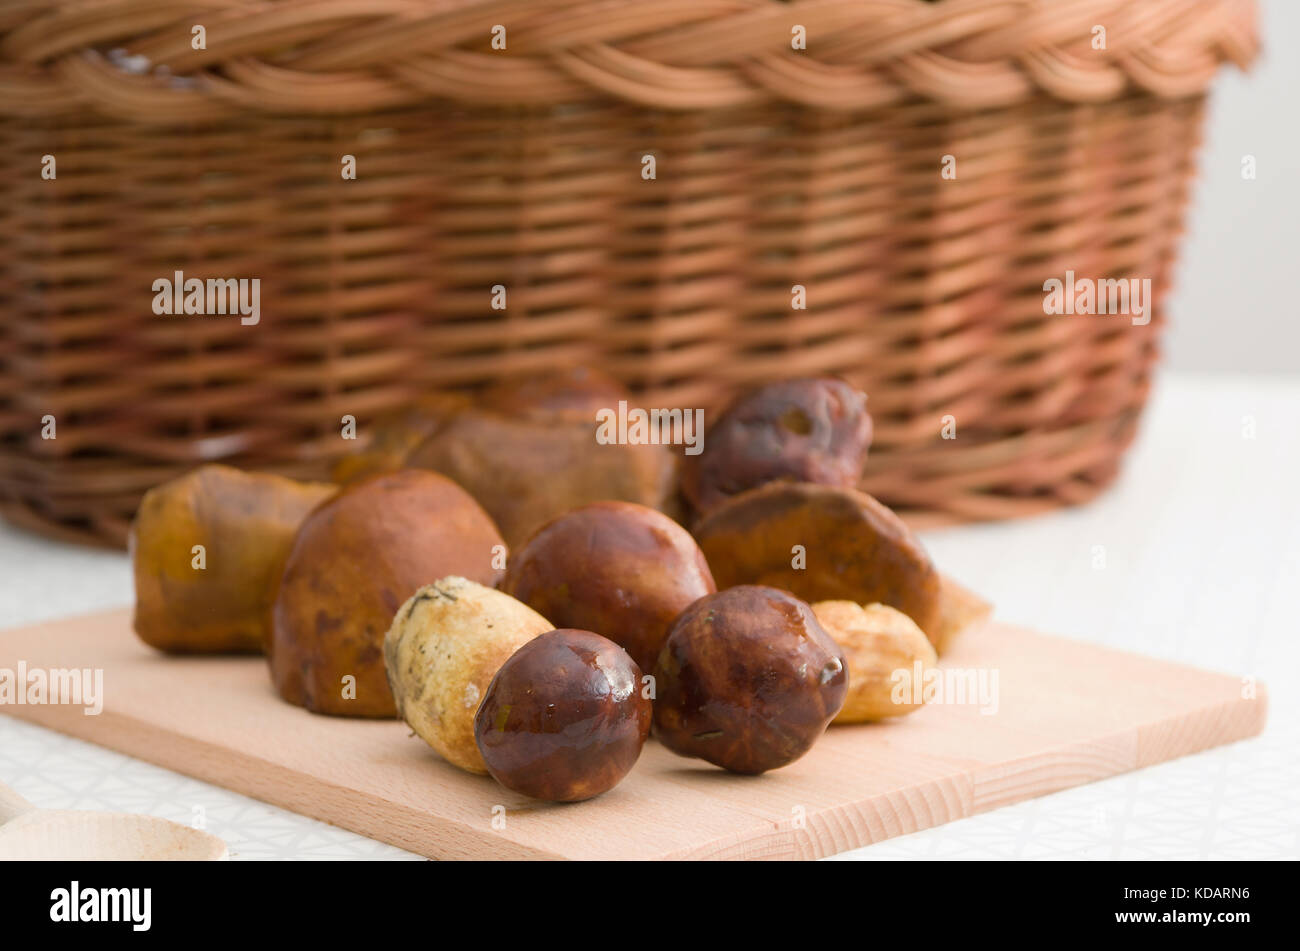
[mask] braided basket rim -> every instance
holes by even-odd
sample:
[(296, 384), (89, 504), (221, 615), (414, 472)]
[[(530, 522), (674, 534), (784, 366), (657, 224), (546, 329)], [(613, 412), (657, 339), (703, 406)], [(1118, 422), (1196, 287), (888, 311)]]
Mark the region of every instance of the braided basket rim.
[[(1100, 102), (1135, 93), (1176, 99), (1202, 93), (1224, 63), (1247, 69), (1258, 53), (1257, 0), (771, 0), (8, 0), (0, 3), (0, 115), (44, 117), (91, 112), (144, 122), (221, 120), (245, 113), (356, 114), (439, 102), (507, 106), (544, 106), (612, 99), (673, 111), (707, 110), (784, 101), (822, 109), (860, 110), (925, 98), (958, 110), (1001, 107), (1044, 95), (1068, 102)], [(206, 49), (192, 49), (192, 30), (197, 23), (206, 30)], [(807, 29), (807, 49), (793, 49), (793, 26)], [(506, 49), (493, 49), (492, 30), (506, 27)], [(1095, 28), (1105, 27), (1105, 49), (1093, 49)]]

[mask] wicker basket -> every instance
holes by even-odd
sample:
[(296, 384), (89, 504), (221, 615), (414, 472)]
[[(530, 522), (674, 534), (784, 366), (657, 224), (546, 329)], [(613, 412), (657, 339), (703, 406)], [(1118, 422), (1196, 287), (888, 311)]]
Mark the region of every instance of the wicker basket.
[[(924, 521), (1008, 517), (1087, 499), (1113, 477), (1146, 395), (1209, 82), (1222, 62), (1249, 63), (1257, 44), (1252, 0), (377, 0), (0, 0), (0, 497), (9, 518), (53, 532), (119, 541), (144, 489), (203, 460), (317, 475), (348, 443), (338, 437), (343, 414), (365, 421), (434, 387), (471, 386), (574, 362), (601, 366), (645, 392), (648, 405), (711, 406), (737, 385), (778, 376), (835, 372), (868, 390), (877, 435), (863, 487)], [(1045, 315), (1043, 283), (1068, 271), (1097, 278), (1150, 277), (1157, 305), (1152, 323)], [(192, 278), (259, 278), (262, 321), (155, 315), (153, 282), (179, 271)], [(496, 284), (508, 289), (505, 311), (490, 306)], [(356, 156), (356, 180), (342, 177), (343, 155)], [(794, 284), (806, 287), (806, 309), (792, 309)], [(794, 25), (806, 28), (806, 49), (793, 49)], [(43, 156), (55, 156), (55, 179), (42, 178)], [(194, 25), (204, 26), (206, 49), (194, 49)], [(941, 438), (947, 416), (958, 438)]]

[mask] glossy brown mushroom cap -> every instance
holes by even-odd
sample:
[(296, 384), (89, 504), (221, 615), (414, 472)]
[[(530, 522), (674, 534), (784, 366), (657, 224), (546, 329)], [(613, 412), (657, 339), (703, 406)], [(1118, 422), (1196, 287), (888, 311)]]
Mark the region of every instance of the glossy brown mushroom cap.
[(675, 617), (693, 601), (716, 590), (709, 566), (694, 539), (685, 529), (660, 512), (635, 503), (604, 501), (576, 508), (541, 527), (511, 556), (501, 588), (559, 626), (600, 632), (626, 649), (638, 665), (650, 669)]
[(707, 432), (701, 454), (683, 459), (682, 491), (697, 512), (705, 513), (741, 492), (774, 481), (809, 482), (849, 488), (857, 486), (872, 438), (872, 420), (866, 408), (866, 396), (843, 381), (827, 378), (786, 380), (767, 384), (740, 397), (720, 415)]
[(764, 584), (785, 590), (810, 603), (827, 600), (848, 600), (859, 604), (882, 603), (904, 612), (932, 638), (940, 617), (940, 576), (917, 538), (896, 514), (865, 492), (821, 485), (773, 483), (736, 496), (712, 511), (695, 527), (695, 534), (721, 588), (742, 584)]
[(496, 674), (475, 717), (475, 740), (491, 775), (506, 788), (538, 799), (567, 802), (584, 800), (606, 792), (620, 782), (637, 761), (651, 726), (651, 702), (643, 688), (641, 671), (624, 650), (610, 640), (589, 631), (562, 629), (541, 634), (515, 652)]
[(818, 622), (810, 607), (788, 593), (766, 586), (743, 585), (700, 599), (677, 618), (655, 667), (655, 735), (671, 750), (685, 756), (698, 757), (734, 772), (755, 774), (784, 766), (806, 754), (844, 704), (848, 680), (844, 654)]
[(454, 574), (493, 587), (501, 574), (493, 565), (506, 548), (493, 522), (469, 494), (444, 476), (420, 470), (404, 470), (368, 477), (348, 486), (317, 508), (303, 521), (288, 557), (273, 608), (269, 660), (273, 682), (284, 699), (319, 713), (392, 718), (397, 712), (385, 670), (382, 649), (384, 638), (400, 606), (426, 583)]

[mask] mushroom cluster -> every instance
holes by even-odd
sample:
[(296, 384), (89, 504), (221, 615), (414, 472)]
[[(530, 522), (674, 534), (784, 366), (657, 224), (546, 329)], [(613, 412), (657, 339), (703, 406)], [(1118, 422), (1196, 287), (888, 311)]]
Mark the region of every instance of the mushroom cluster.
[[(856, 723), (900, 716), (918, 707), (912, 691), (891, 691), (896, 673), (929, 669), (955, 634), (988, 614), (986, 602), (940, 575), (903, 520), (857, 487), (873, 434), (865, 396), (838, 379), (776, 381), (740, 396), (711, 424), (697, 453), (678, 457), (667, 444), (615, 444), (595, 437), (595, 420), (630, 396), (617, 382), (591, 371), (573, 371), (491, 388), (477, 398), (437, 395), (375, 424), (363, 449), (341, 461), (335, 472), (338, 488), (208, 466), (149, 493), (133, 527), (138, 632), (145, 641), (168, 651), (265, 650), (273, 684), (284, 699), (321, 714), (402, 718), (444, 761), (530, 797), (569, 803), (609, 792), (631, 771), (650, 735), (673, 752), (747, 775), (784, 767), (803, 757), (832, 723)], [(191, 550), (207, 554), (201, 570), (186, 567)]]

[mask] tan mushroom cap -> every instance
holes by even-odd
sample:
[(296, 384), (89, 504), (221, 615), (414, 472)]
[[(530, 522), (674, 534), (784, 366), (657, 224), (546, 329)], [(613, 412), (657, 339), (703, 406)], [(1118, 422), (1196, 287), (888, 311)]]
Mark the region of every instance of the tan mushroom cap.
[(874, 498), (858, 490), (806, 483), (774, 483), (744, 492), (719, 505), (701, 520), (694, 531), (720, 589), (742, 584), (766, 585), (783, 589), (808, 602), (846, 600), (861, 604), (881, 602), (905, 613), (931, 638), (940, 618), (940, 578), (926, 551), (900, 518)]
[(382, 650), (385, 636), (402, 604), (428, 582), (454, 574), (490, 587), (496, 584), (501, 573), (494, 565), (506, 548), (493, 522), (473, 498), (449, 479), (433, 472), (407, 469), (367, 477), (340, 490), (305, 519), (289, 553), (272, 611), (272, 632), (268, 659), (273, 682), (284, 699), (320, 714), (393, 718), (398, 712), (389, 686)]

